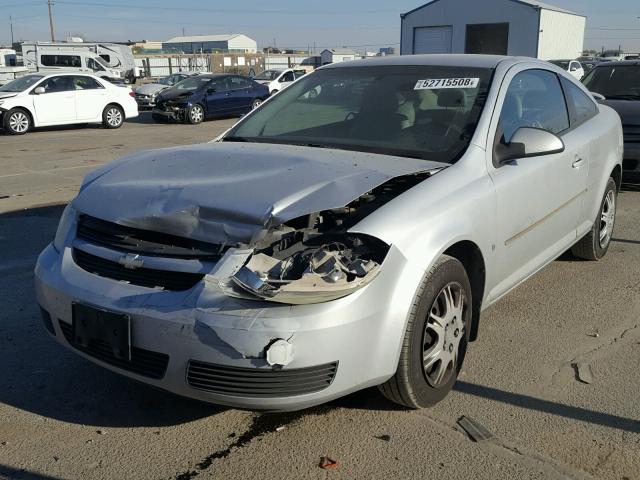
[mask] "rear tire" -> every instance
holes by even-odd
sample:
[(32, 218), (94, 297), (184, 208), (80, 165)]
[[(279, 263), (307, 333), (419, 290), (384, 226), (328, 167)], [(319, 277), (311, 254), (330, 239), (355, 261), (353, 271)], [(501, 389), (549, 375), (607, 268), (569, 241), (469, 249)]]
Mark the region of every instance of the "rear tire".
[(571, 248), (572, 254), (577, 257), (588, 260), (595, 261), (599, 260), (605, 256), (609, 248), (615, 224), (615, 220), (617, 204), (617, 186), (614, 178), (609, 178), (598, 214), (597, 218), (589, 232)]
[(124, 113), (121, 107), (117, 105), (108, 105), (103, 112), (102, 119), (102, 123), (105, 128), (112, 129), (116, 129), (121, 127), (124, 122)]
[(418, 290), (409, 316), (397, 370), (394, 376), (378, 388), (387, 399), (404, 406), (415, 409), (433, 406), (445, 397), (453, 387), (463, 363), (470, 334), (472, 317), (472, 294), (469, 280), (463, 265), (455, 258), (443, 255), (432, 267), (424, 278)]
[(25, 135), (32, 127), (31, 116), (25, 111), (16, 107), (15, 109), (10, 110), (4, 114), (3, 128), (11, 135)]
[(261, 99), (255, 99), (252, 104), (252, 110), (258, 108), (263, 102), (263, 100)]

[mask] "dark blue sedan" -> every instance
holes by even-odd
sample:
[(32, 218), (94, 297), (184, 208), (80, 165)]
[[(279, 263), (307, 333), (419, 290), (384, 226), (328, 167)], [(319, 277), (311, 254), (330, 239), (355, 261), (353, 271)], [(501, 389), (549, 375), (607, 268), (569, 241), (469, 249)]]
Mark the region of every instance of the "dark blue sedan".
[(157, 121), (185, 121), (192, 124), (198, 124), (207, 118), (240, 115), (244, 114), (260, 105), (269, 95), (269, 88), (241, 75), (225, 74), (207, 74), (188, 78), (168, 89), (161, 92), (156, 99), (156, 105), (152, 113), (153, 119)]

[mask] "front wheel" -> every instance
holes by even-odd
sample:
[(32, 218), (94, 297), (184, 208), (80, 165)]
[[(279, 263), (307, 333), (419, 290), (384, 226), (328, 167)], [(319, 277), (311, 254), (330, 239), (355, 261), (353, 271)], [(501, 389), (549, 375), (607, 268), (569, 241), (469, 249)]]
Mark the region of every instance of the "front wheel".
[(471, 329), (472, 309), (472, 294), (469, 280), (463, 265), (455, 258), (443, 255), (432, 267), (423, 280), (417, 292), (408, 320), (396, 374), (379, 388), (383, 395), (394, 402), (410, 408), (423, 408), (432, 406), (444, 398), (452, 388), (456, 380), (464, 359)]
[(20, 109), (13, 109), (4, 114), (4, 128), (9, 134), (16, 135), (22, 135), (28, 132), (32, 126), (30, 116), (24, 111)]
[(187, 121), (191, 124), (197, 124), (201, 123), (204, 119), (204, 110), (202, 106), (197, 104), (189, 108), (186, 115)]
[(597, 217), (590, 231), (578, 242), (571, 249), (573, 255), (580, 258), (588, 260), (599, 260), (605, 256), (609, 248), (615, 224), (616, 211), (617, 205), (617, 186), (613, 178), (609, 178)]
[(261, 99), (255, 99), (252, 104), (252, 109), (255, 109), (259, 107), (263, 102), (263, 100)]
[(124, 113), (121, 107), (114, 105), (108, 105), (103, 112), (103, 127), (110, 129), (116, 129), (121, 127), (124, 122)]

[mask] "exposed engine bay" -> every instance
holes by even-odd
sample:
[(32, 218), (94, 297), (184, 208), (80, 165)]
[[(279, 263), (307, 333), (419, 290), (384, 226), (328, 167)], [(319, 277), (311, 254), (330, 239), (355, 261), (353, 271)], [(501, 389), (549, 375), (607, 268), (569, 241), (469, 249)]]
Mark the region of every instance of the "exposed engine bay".
[(316, 303), (340, 298), (354, 292), (375, 278), (390, 246), (371, 236), (349, 232), (350, 228), (381, 206), (429, 177), (432, 172), (422, 172), (392, 179), (360, 197), (343, 208), (333, 209), (306, 215), (272, 228), (257, 240), (252, 249), (246, 250), (246, 262), (238, 267), (228, 281), (220, 283), (228, 295), (245, 298), (256, 298), (290, 304)]

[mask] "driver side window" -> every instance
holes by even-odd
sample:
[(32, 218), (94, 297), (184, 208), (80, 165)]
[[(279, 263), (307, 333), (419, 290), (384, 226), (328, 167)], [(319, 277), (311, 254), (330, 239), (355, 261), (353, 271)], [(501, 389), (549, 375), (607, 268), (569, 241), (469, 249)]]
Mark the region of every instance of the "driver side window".
[(100, 64), (93, 59), (91, 58), (87, 58), (86, 60), (87, 68), (88, 68), (94, 71), (103, 71), (104, 69)]
[(544, 70), (528, 70), (519, 73), (514, 77), (507, 91), (503, 105), (500, 120), (505, 141), (509, 142), (514, 133), (521, 127), (531, 127), (546, 130), (558, 135), (569, 128), (569, 117), (566, 103), (557, 74)]

